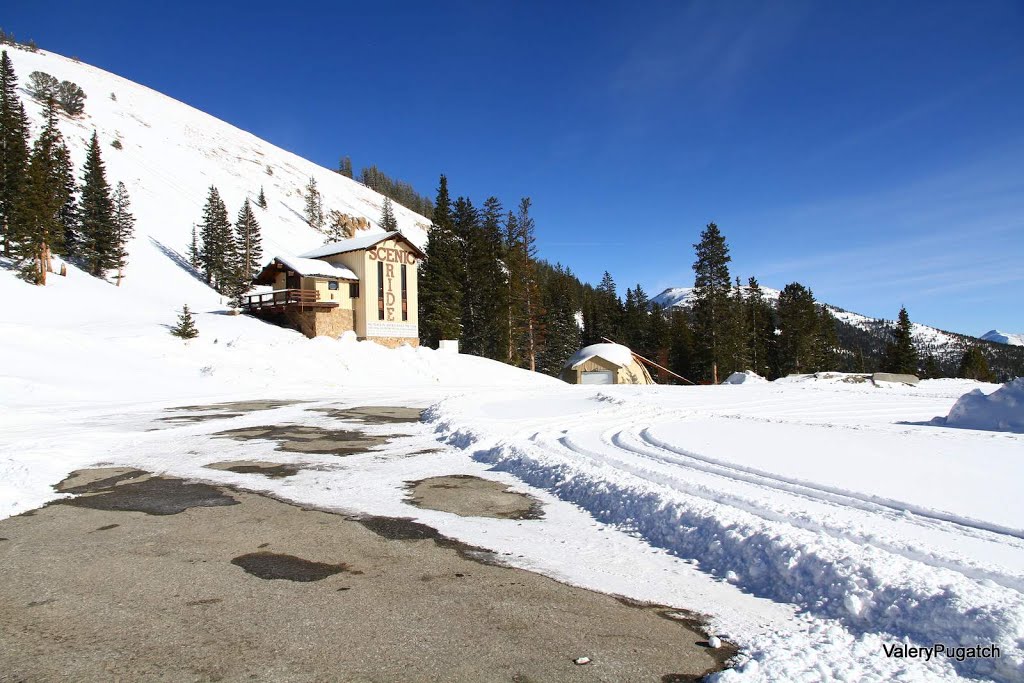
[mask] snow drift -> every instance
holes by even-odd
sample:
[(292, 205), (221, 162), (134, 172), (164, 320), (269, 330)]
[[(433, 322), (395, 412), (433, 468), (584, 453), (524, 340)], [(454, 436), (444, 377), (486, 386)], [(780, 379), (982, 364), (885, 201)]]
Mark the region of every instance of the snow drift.
[(1018, 378), (1005, 384), (993, 393), (987, 395), (978, 388), (962, 396), (954, 405), (945, 418), (937, 418), (935, 423), (950, 427), (969, 429), (1024, 433), (1024, 378)]

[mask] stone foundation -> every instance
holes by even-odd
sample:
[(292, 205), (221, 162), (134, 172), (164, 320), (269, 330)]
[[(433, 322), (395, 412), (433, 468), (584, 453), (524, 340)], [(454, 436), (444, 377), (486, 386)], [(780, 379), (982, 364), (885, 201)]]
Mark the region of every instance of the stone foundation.
[(346, 331), (354, 331), (354, 311), (340, 308), (336, 308), (323, 311), (287, 311), (284, 315), (288, 325), (298, 330), (307, 337), (326, 336), (338, 338)]

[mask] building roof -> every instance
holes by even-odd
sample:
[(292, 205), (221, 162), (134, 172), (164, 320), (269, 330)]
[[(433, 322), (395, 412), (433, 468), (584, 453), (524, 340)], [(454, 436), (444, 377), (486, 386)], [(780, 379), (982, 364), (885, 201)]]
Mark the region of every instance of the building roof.
[(368, 249), (373, 246), (388, 239), (400, 239), (412, 248), (421, 259), (426, 255), (413, 243), (399, 231), (388, 232), (365, 235), (327, 244), (323, 246), (301, 254), (301, 257), (314, 259), (344, 253)]
[(619, 344), (607, 343), (601, 343), (585, 347), (576, 352), (566, 363), (564, 367), (574, 369), (593, 358), (598, 357), (619, 367), (624, 367), (633, 363), (633, 353), (629, 348)]
[(276, 261), (282, 264), (298, 274), (307, 277), (319, 277), (334, 278), (357, 281), (359, 279), (354, 272), (347, 267), (334, 265), (322, 260), (285, 255), (278, 255), (265, 266), (264, 270)]

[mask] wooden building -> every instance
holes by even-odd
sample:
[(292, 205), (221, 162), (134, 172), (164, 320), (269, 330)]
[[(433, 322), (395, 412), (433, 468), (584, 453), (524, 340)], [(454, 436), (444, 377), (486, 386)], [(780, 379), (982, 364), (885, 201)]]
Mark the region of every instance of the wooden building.
[(424, 253), (398, 231), (362, 236), (329, 244), (298, 256), (276, 255), (255, 278), (255, 284), (271, 286), (273, 290), (245, 297), (242, 304), (245, 312), (297, 329), (308, 337), (323, 336), (339, 337), (350, 330), (361, 339), (369, 339), (390, 347), (405, 344), (418, 346), (418, 267)]

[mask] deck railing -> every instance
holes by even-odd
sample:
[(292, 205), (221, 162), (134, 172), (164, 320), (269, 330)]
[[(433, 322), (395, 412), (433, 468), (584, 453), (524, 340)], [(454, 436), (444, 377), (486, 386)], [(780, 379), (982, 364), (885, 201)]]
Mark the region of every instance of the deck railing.
[(248, 311), (258, 311), (266, 309), (277, 309), (289, 307), (296, 307), (315, 306), (319, 304), (319, 291), (307, 289), (285, 289), (245, 296), (242, 299), (242, 309)]

